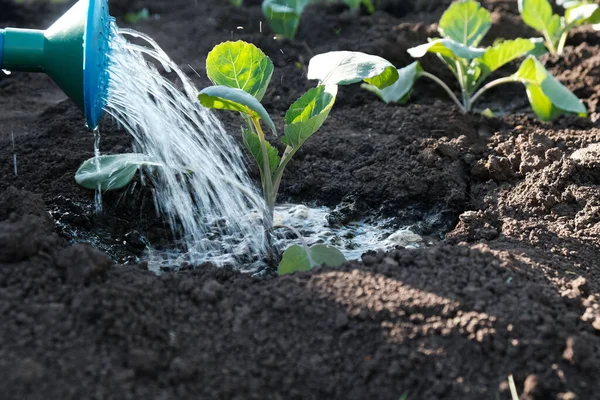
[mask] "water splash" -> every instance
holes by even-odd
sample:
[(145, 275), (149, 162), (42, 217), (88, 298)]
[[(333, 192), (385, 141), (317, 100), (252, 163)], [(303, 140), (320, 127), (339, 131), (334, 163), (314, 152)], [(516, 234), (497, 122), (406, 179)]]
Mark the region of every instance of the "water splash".
[[(109, 86), (106, 109), (133, 137), (135, 151), (164, 166), (155, 173), (148, 173), (145, 177), (152, 184), (156, 206), (167, 219), (177, 236), (181, 238), (188, 251), (187, 256), (192, 263), (203, 262), (208, 251), (215, 252), (214, 246), (209, 246), (207, 237), (214, 234), (214, 225), (218, 225), (221, 236), (233, 239), (235, 246), (219, 249), (218, 253), (263, 255), (266, 247), (266, 238), (257, 209), (264, 209), (262, 200), (248, 176), (241, 151), (213, 114), (199, 104), (197, 97), (198, 92), (190, 80), (151, 38), (133, 30), (119, 30), (115, 24), (112, 29), (111, 50), (109, 64)], [(166, 72), (174, 72), (178, 85), (162, 76), (153, 63), (146, 60), (145, 56), (162, 65)], [(123, 35), (133, 36), (146, 42), (150, 47), (142, 46), (128, 42)]]
[[(367, 220), (357, 220), (340, 225), (331, 223), (329, 218), (334, 210), (323, 206), (308, 207), (304, 205), (290, 204), (280, 204), (275, 207), (275, 223), (295, 228), (302, 236), (307, 245), (324, 244), (336, 247), (343, 253), (347, 260), (353, 260), (360, 259), (362, 254), (370, 250), (390, 251), (398, 247), (405, 248), (417, 248), (430, 245), (439, 242), (439, 238), (431, 237), (423, 237), (414, 233), (407, 227), (400, 228), (395, 224), (393, 219)], [(161, 251), (151, 250), (146, 252), (145, 259), (149, 261), (149, 267), (153, 272), (170, 271), (176, 270), (189, 262), (189, 254), (184, 254), (171, 250)], [(242, 272), (258, 276), (264, 273), (266, 264), (260, 260), (247, 259), (241, 264), (228, 255), (220, 254), (217, 250), (222, 246), (228, 246), (227, 242), (219, 239), (208, 242), (212, 248), (207, 258), (225, 265), (235, 265)], [(275, 230), (272, 246), (280, 254), (290, 246), (299, 243), (297, 236), (293, 233), (286, 229)]]

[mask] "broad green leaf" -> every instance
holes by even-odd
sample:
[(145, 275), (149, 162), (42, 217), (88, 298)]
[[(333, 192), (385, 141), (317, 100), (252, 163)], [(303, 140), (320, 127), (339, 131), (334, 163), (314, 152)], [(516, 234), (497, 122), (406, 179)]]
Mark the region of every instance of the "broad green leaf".
[(75, 175), (76, 182), (81, 186), (88, 189), (106, 191), (119, 189), (128, 185), (131, 181), (140, 167), (145, 165), (150, 166), (160, 166), (160, 164), (154, 163), (149, 161), (147, 156), (135, 153), (129, 154), (105, 155), (89, 159), (82, 164)]
[(397, 69), (393, 66), (387, 68), (383, 73), (371, 78), (367, 78), (363, 81), (378, 88), (384, 88), (388, 87), (394, 83), (398, 78), (398, 73)]
[(548, 0), (518, 0), (518, 7), (524, 22), (535, 30), (546, 34), (549, 38), (554, 39), (560, 29), (560, 16), (553, 14), (552, 6)]
[(299, 24), (301, 16), (309, 0), (264, 0), (262, 4), (262, 10), (263, 14), (267, 19), (271, 28), (276, 34), (281, 35), (292, 40), (295, 37)]
[(485, 76), (498, 69), (508, 63), (516, 59), (527, 55), (527, 53), (535, 48), (535, 44), (531, 40), (518, 38), (520, 39), (508, 40), (494, 45), (486, 49), (482, 57), (477, 60), (485, 70)]
[(492, 22), (490, 13), (480, 5), (478, 1), (468, 0), (453, 3), (442, 16), (439, 25), (439, 31), (442, 36), (449, 38), (468, 47), (476, 47), (487, 33), (491, 26)]
[(559, 15), (555, 14), (554, 14), (551, 19), (549, 24), (547, 30), (549, 37), (553, 39), (555, 41), (559, 39), (562, 33), (563, 29), (563, 23), (562, 19)]
[[(262, 170), (264, 165), (263, 162), (263, 154), (261, 148), (260, 139), (256, 133), (248, 129), (243, 129), (243, 142), (246, 148), (251, 154), (256, 161), (260, 169)], [(278, 150), (267, 141), (266, 140), (266, 145), (270, 170), (265, 173), (272, 173), (279, 166), (280, 158)]]
[(207, 75), (214, 85), (226, 86), (232, 88), (241, 89), (255, 97), (260, 101), (263, 98), (269, 84), (274, 69), (272, 61), (262, 51), (252, 44), (241, 41), (232, 42), (228, 41), (220, 44), (214, 47), (212, 51), (208, 54), (206, 64)]
[(335, 51), (317, 55), (310, 60), (309, 64), (307, 77), (311, 80), (315, 79), (319, 80), (321, 85), (346, 85), (356, 83), (364, 80), (382, 89), (392, 84), (398, 79), (397, 70), (390, 62), (380, 57), (359, 52), (341, 51)]
[[(587, 111), (583, 103), (570, 91), (548, 72), (545, 68), (535, 57), (529, 56), (522, 64), (518, 71), (513, 75), (514, 79), (525, 84), (528, 92), (528, 96), (533, 109), (541, 119), (546, 120), (554, 118), (559, 113), (552, 108), (556, 108), (563, 112), (574, 113), (580, 115), (586, 115)], [(548, 102), (553, 105), (548, 107)]]
[(580, 115), (587, 115), (587, 109), (580, 99), (557, 80), (557, 79), (549, 73), (542, 83), (541, 87), (544, 93), (552, 102), (556, 106), (562, 110)]
[(410, 55), (415, 58), (420, 58), (429, 52), (432, 53), (436, 53), (444, 57), (450, 58), (454, 60), (458, 58), (469, 60), (483, 56), (486, 50), (478, 48), (465, 46), (449, 38), (443, 39), (436, 39), (422, 45), (411, 48), (407, 50)]
[(399, 79), (392, 85), (380, 90), (376, 86), (367, 84), (362, 84), (361, 87), (373, 93), (386, 103), (394, 102), (405, 103), (408, 99), (412, 91), (414, 84), (419, 77), (423, 70), (419, 63), (420, 62), (414, 62), (408, 66), (398, 70)]
[(321, 244), (317, 244), (309, 248), (307, 253), (304, 247), (299, 245), (295, 245), (291, 246), (284, 252), (282, 260), (278, 268), (278, 275), (283, 275), (303, 271), (307, 271), (313, 268), (324, 265), (334, 267), (340, 266), (346, 261), (342, 252), (333, 247)]
[(319, 86), (308, 91), (290, 107), (285, 116), (285, 134), (281, 141), (297, 150), (303, 143), (319, 129), (325, 121), (335, 102), (338, 88), (335, 84), (328, 86)]
[(263, 119), (276, 135), (276, 128), (271, 118), (260, 102), (254, 97), (248, 93), (242, 90), (223, 86), (211, 86), (200, 91), (198, 98), (204, 107), (216, 109), (238, 111), (247, 115)]
[(230, 0), (230, 3), (234, 5), (239, 7), (240, 6), (243, 4), (243, 0)]
[(568, 25), (573, 26), (579, 25), (584, 23), (588, 23), (595, 24), (600, 23), (600, 6), (597, 4), (593, 4), (581, 3), (566, 9), (565, 14), (565, 21)]

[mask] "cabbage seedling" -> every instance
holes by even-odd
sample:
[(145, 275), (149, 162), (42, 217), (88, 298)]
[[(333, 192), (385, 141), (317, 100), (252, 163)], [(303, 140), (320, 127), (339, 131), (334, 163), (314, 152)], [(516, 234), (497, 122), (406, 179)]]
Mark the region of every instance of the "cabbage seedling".
[(300, 22), (301, 16), (305, 8), (308, 4), (310, 0), (264, 0), (262, 4), (262, 11), (264, 16), (266, 17), (271, 28), (276, 34), (289, 39), (293, 39), (295, 36)]
[[(398, 79), (396, 71), (390, 63), (378, 57), (370, 56), (361, 53), (339, 52), (338, 57), (327, 57), (327, 62), (351, 67), (347, 70), (341, 70), (320, 80), (320, 85), (311, 89), (292, 104), (286, 113), (284, 131), (281, 141), (286, 147), (282, 154), (270, 143), (263, 129), (263, 123), (273, 135), (277, 137), (277, 130), (269, 114), (260, 102), (264, 96), (270, 82), (274, 70), (272, 61), (257, 46), (241, 41), (220, 43), (208, 55), (206, 64), (207, 74), (214, 85), (206, 88), (200, 92), (198, 97), (202, 105), (209, 108), (237, 111), (241, 113), (246, 125), (242, 130), (244, 146), (258, 163), (265, 202), (271, 220), (277, 195), (286, 166), (306, 141), (323, 125), (335, 102), (339, 85), (348, 83), (348, 79), (358, 81), (363, 79), (382, 88)], [(318, 55), (310, 62), (314, 68), (315, 60), (320, 60)]]
[(600, 6), (588, 0), (557, 0), (557, 4), (563, 6), (565, 10), (564, 16), (560, 16), (554, 13), (551, 5), (548, 0), (519, 0), (518, 3), (520, 13), (525, 23), (543, 35), (546, 47), (553, 54), (562, 54), (570, 30), (580, 25), (587, 23), (593, 24), (598, 29), (600, 29)]
[[(285, 168), (302, 146), (325, 122), (335, 102), (339, 85), (364, 80), (383, 89), (397, 79), (396, 69), (388, 62), (380, 58), (360, 53), (340, 52), (332, 56), (316, 57), (310, 62), (313, 67), (321, 62), (323, 70), (332, 70), (331, 65), (337, 66), (331, 75), (314, 77), (320, 80), (319, 86), (311, 89), (290, 106), (284, 117), (285, 124), (281, 141), (286, 146), (282, 155), (268, 139), (267, 133), (277, 137), (277, 129), (270, 116), (261, 103), (268, 87), (274, 70), (272, 61), (256, 46), (242, 41), (220, 43), (208, 55), (206, 65), (207, 75), (214, 85), (203, 89), (197, 97), (204, 107), (240, 112), (245, 124), (242, 131), (244, 145), (258, 165), (266, 208), (265, 223), (267, 229), (273, 229), (273, 211)], [(284, 253), (279, 272), (281, 274), (310, 269), (323, 263), (333, 266), (341, 264), (344, 258), (340, 251), (332, 247), (320, 245), (311, 246), (290, 246)], [(262, 125), (268, 128), (266, 133)]]
[[(242, 41), (226, 42), (216, 46), (208, 55), (206, 65), (207, 75), (214, 85), (206, 88), (199, 93), (198, 98), (202, 105), (208, 108), (236, 111), (241, 114), (246, 126), (242, 128), (243, 144), (255, 160), (259, 168), (266, 207), (265, 218), (265, 228), (269, 230), (273, 229), (273, 215), (275, 203), (285, 168), (304, 143), (308, 139), (322, 126), (335, 102), (338, 87), (334, 85), (316, 87), (310, 90), (299, 99), (290, 107), (285, 116), (284, 136), (280, 139), (286, 146), (283, 155), (268, 141), (261, 122), (269, 129), (273, 136), (277, 136), (277, 130), (269, 114), (260, 102), (264, 96), (270, 82), (274, 70), (272, 61), (259, 49), (253, 45)], [(333, 247), (318, 245), (309, 248), (304, 242), (302, 246), (292, 246), (285, 251), (279, 271), (282, 274), (305, 270), (324, 263), (333, 266), (341, 265), (344, 260), (343, 254)]]
[[(514, 82), (520, 82), (525, 85), (529, 101), (534, 111), (541, 120), (550, 120), (564, 113), (586, 115), (587, 110), (581, 101), (546, 70), (544, 66), (530, 54), (536, 51), (537, 39), (498, 40), (492, 47), (483, 48), (477, 47), (491, 27), (491, 15), (475, 0), (468, 0), (453, 3), (442, 17), (439, 23), (440, 38), (431, 39), (428, 43), (409, 49), (409, 54), (418, 59), (429, 53), (434, 53), (446, 64), (458, 81), (461, 91), (461, 101), (448, 85), (436, 76), (425, 71), (417, 62), (397, 71), (398, 79), (391, 85), (383, 89), (370, 85), (363, 86), (376, 94), (385, 102), (403, 102), (408, 98), (416, 80), (422, 77), (433, 81), (444, 89), (462, 112), (471, 112), (474, 103), (488, 90), (502, 84)], [(515, 74), (483, 84), (492, 73), (510, 62), (528, 55)]]

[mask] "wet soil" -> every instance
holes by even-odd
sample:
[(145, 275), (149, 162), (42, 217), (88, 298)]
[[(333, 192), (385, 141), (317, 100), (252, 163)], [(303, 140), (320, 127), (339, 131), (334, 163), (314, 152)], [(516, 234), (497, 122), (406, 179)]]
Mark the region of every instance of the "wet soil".
[[(563, 117), (551, 123), (538, 123), (530, 112), (523, 88), (515, 84), (485, 95), (479, 107), (495, 110), (500, 117), (491, 119), (460, 113), (437, 87), (421, 81), (407, 106), (382, 104), (356, 87), (343, 88), (329, 119), (291, 163), (284, 180), (281, 200), (345, 206), (347, 218), (390, 217), (424, 235), (438, 235), (442, 243), (422, 249), (400, 249), (387, 254), (372, 252), (335, 270), (323, 268), (282, 278), (256, 278), (207, 265), (157, 277), (138, 264), (141, 234), (157, 246), (168, 246), (171, 239), (163, 221), (155, 215), (149, 190), (139, 187), (104, 196), (104, 215), (93, 214), (93, 194), (77, 186), (72, 177), (81, 162), (93, 155), (93, 140), (78, 109), (43, 75), (16, 73), (0, 77), (0, 378), (0, 392), (5, 399), (398, 399), (406, 392), (409, 399), (510, 399), (507, 377), (513, 374), (522, 400), (594, 399), (600, 386), (600, 240), (600, 41), (597, 33), (581, 27), (569, 39), (564, 57), (544, 57), (544, 64), (588, 105), (590, 118)], [(273, 60), (277, 69), (264, 103), (280, 127), (285, 109), (313, 84), (305, 79), (305, 66), (312, 55), (332, 50), (355, 50), (381, 55), (401, 66), (411, 62), (405, 49), (425, 41), (449, 1), (387, 1), (373, 16), (353, 14), (339, 5), (309, 6), (295, 41), (274, 40), (262, 18), (257, 0), (239, 9), (217, 0), (182, 1), (111, 1), (111, 9), (123, 27), (122, 15), (145, 7), (160, 16), (134, 26), (154, 38), (201, 88), (209, 84), (203, 71), (207, 51), (224, 40), (241, 39), (257, 43)], [(70, 5), (0, 0), (0, 26), (46, 27)], [(535, 35), (520, 22), (515, 1), (483, 1), (496, 22), (488, 39)], [(107, 118), (102, 125), (102, 153), (121, 153), (131, 148), (130, 138)], [(423, 60), (425, 68), (446, 78), (451, 77), (433, 57)], [(235, 115), (220, 115), (233, 136), (240, 130)]]

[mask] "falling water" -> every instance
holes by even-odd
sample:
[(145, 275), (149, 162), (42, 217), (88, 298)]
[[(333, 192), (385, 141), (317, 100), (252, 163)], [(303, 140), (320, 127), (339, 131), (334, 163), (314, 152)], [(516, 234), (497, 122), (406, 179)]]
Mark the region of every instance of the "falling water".
[[(134, 150), (147, 156), (151, 162), (164, 166), (145, 175), (154, 188), (156, 206), (166, 218), (177, 236), (182, 238), (187, 250), (186, 260), (196, 263), (206, 260), (205, 254), (220, 255), (264, 255), (266, 243), (259, 212), (264, 206), (248, 176), (241, 151), (214, 115), (198, 103), (196, 89), (190, 80), (151, 38), (131, 30), (120, 30), (114, 24), (109, 63), (109, 86), (106, 109), (134, 138)], [(178, 79), (177, 84), (162, 76), (155, 66), (154, 62), (162, 66), (167, 73), (173, 72)], [(219, 226), (220, 238), (227, 237), (235, 245), (223, 246), (221, 240), (214, 240), (214, 226)], [(149, 47), (137, 45), (126, 40), (124, 35), (133, 36), (148, 43)], [(154, 59), (148, 63), (145, 56)]]
[[(95, 128), (93, 134), (94, 132), (94, 156), (96, 160), (97, 171), (100, 172), (100, 163), (99, 159), (101, 154), (100, 151), (100, 144), (101, 136), (99, 128)], [(95, 192), (95, 210), (96, 214), (100, 214), (102, 211), (102, 197), (101, 184), (98, 182), (98, 186)]]

